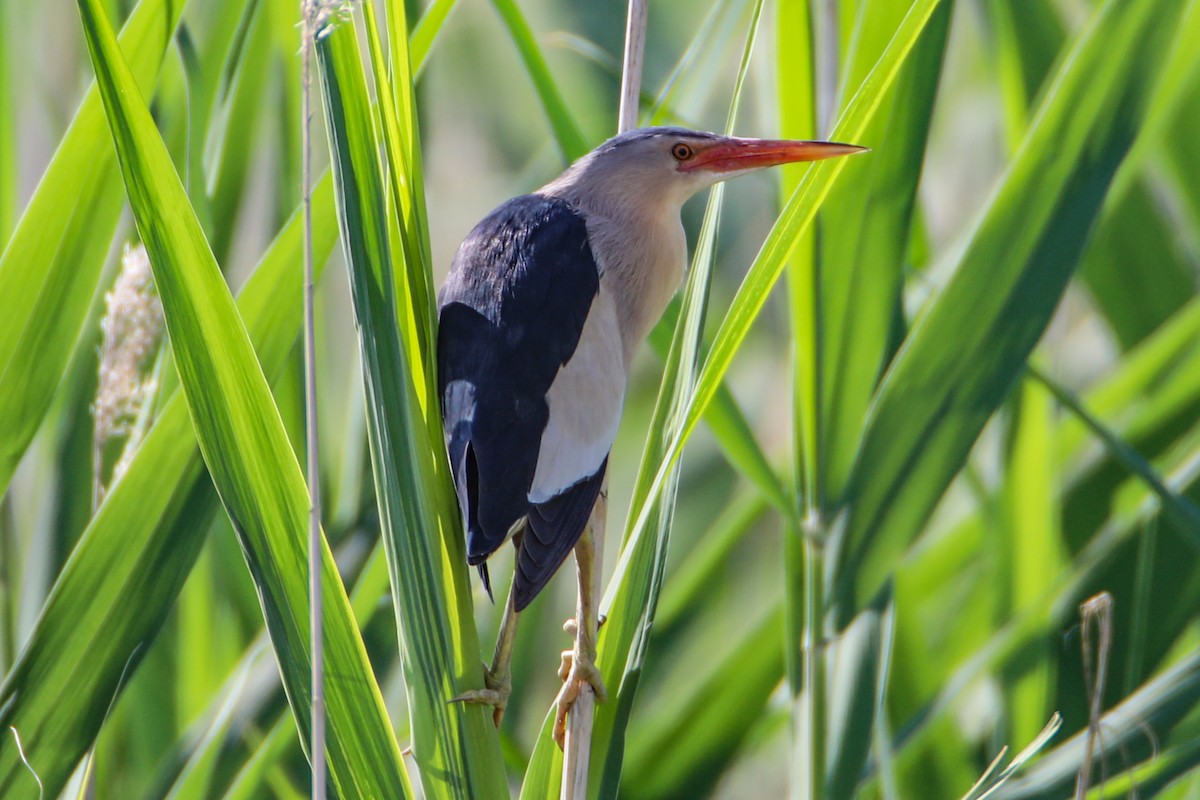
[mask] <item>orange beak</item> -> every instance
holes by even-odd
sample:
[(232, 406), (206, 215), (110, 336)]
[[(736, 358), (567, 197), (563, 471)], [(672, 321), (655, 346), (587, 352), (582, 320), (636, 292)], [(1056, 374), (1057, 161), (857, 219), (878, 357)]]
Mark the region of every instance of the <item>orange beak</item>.
[(679, 163), (679, 172), (702, 170), (719, 173), (738, 171), (775, 166), (789, 163), (814, 161), (865, 152), (868, 148), (847, 144), (818, 141), (771, 140), (737, 138), (725, 138), (696, 151), (692, 159)]

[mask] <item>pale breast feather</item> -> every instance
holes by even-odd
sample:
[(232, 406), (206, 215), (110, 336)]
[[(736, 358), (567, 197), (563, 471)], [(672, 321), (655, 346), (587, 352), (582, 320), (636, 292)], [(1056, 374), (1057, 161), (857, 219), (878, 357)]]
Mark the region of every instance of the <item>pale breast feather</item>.
[(547, 394), (549, 417), (541, 438), (537, 468), (528, 496), (531, 503), (544, 503), (597, 471), (610, 451), (619, 426), (625, 390), (625, 373), (622, 341), (615, 307), (610, 294), (602, 287), (592, 304), (573, 356), (559, 370)]

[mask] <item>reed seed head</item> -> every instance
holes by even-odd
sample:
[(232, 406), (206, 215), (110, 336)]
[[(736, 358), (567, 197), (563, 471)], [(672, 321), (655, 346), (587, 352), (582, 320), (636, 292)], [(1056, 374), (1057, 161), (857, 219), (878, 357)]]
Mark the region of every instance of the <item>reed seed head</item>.
[(154, 395), (155, 383), (149, 372), (150, 363), (158, 349), (164, 326), (162, 308), (155, 289), (149, 260), (143, 245), (125, 245), (120, 272), (111, 291), (106, 294), (106, 311), (101, 323), (103, 336), (96, 398), (93, 406), (95, 447), (100, 448), (114, 437), (127, 435), (148, 397)]

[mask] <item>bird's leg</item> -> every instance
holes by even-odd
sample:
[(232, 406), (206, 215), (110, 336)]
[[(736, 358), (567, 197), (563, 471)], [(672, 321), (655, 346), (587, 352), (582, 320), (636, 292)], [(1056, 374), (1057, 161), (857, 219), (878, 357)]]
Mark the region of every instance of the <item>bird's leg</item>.
[(595, 514), (575, 547), (579, 592), (576, 618), (567, 620), (563, 629), (575, 639), (573, 649), (563, 651), (559, 675), (564, 682), (556, 700), (555, 739), (561, 748), (564, 744), (566, 733), (566, 716), (586, 684), (591, 686), (597, 701), (604, 702), (607, 698), (600, 671), (596, 665), (597, 618), (595, 554), (595, 539), (593, 535), (593, 525), (604, 518), (603, 511)]
[[(497, 728), (500, 726), (511, 691), (511, 660), (517, 627), (518, 613), (514, 607), (514, 590), (510, 588), (500, 629), (498, 634), (491, 666), (485, 666), (484, 689), (470, 690), (454, 698), (449, 702), (466, 702), (484, 704), (493, 706), (493, 720)], [(519, 552), (521, 532), (514, 535), (514, 543)]]

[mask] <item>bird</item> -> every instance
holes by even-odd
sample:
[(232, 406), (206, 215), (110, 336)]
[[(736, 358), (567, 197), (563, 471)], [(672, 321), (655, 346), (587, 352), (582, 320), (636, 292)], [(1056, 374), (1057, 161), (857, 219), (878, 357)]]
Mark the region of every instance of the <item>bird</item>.
[(515, 570), (491, 666), (485, 665), (484, 689), (468, 691), (453, 700), (492, 705), (498, 727), (511, 692), (510, 661), (518, 616), (546, 585), (574, 548), (579, 566), (579, 617), (565, 626), (575, 637), (574, 649), (563, 653), (563, 689), (557, 698), (555, 736), (561, 747), (567, 713), (585, 682), (601, 701), (607, 696), (596, 664), (596, 619), (587, 618), (593, 596), (589, 521), (603, 486), (610, 453), (620, 421), (629, 370), (637, 350), (683, 281), (688, 250), (680, 212), (687, 199), (715, 183), (772, 166), (854, 154), (867, 148), (833, 142), (739, 138), (676, 127), (648, 127), (625, 132), (601, 144), (540, 189), (501, 204), (473, 228), (459, 247), (438, 297), (438, 385), (448, 459), (465, 532), (467, 563), (478, 568), (485, 590), (492, 595), (487, 559), (511, 539), (516, 547)]

